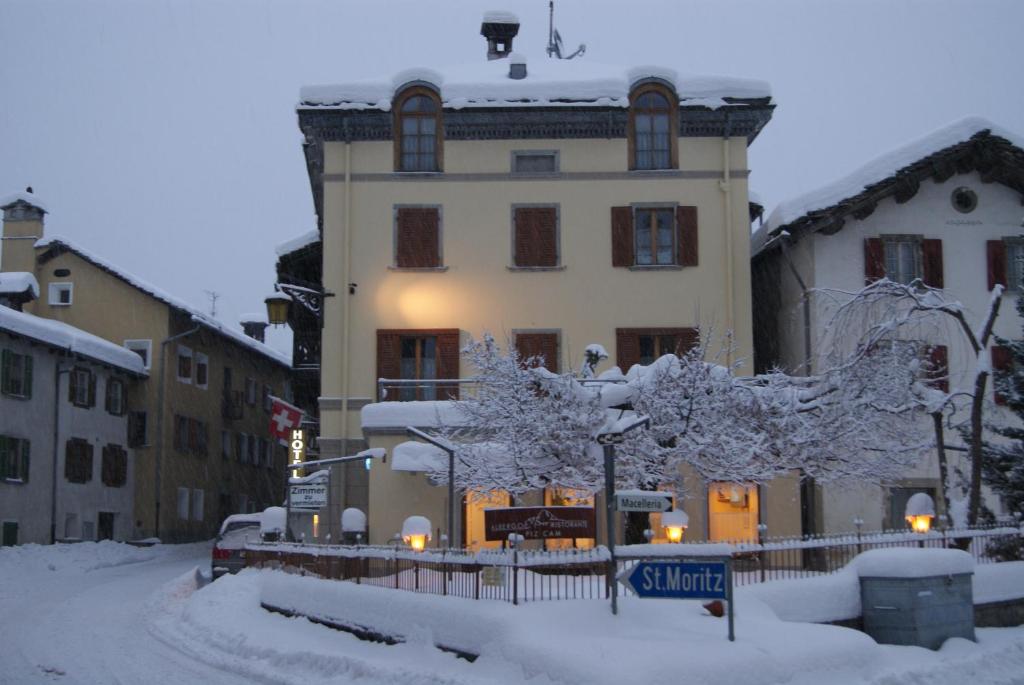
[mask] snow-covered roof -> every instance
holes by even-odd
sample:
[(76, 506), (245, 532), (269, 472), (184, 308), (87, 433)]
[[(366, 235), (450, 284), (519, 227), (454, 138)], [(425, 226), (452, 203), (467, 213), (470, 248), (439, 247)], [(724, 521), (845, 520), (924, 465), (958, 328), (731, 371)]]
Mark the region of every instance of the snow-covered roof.
[(732, 105), (725, 99), (758, 100), (771, 98), (771, 87), (764, 81), (718, 76), (685, 74), (674, 69), (660, 66), (621, 67), (605, 65), (586, 60), (558, 60), (536, 55), (528, 59), (527, 77), (520, 79), (509, 79), (507, 60), (481, 61), (438, 70), (423, 67), (401, 71), (393, 76), (338, 84), (305, 86), (301, 89), (299, 109), (337, 109), (390, 111), (392, 101), (399, 88), (412, 82), (421, 81), (437, 86), (444, 107), (455, 109), (478, 107), (543, 106), (577, 106), (582, 105), (628, 107), (631, 86), (646, 79), (659, 79), (674, 86), (682, 105), (705, 106), (715, 109)]
[(266, 312), (254, 312), (252, 313), (244, 313), (240, 315), (239, 320), (240, 323), (253, 323), (268, 324), (268, 321)]
[(238, 344), (262, 355), (279, 364), (290, 367), (291, 363), (290, 355), (283, 354), (275, 349), (248, 336), (241, 330), (235, 329), (195, 308), (186, 302), (139, 278), (114, 266), (61, 236), (39, 239), (34, 246), (38, 248), (47, 248), (59, 245), (73, 252), (81, 258), (110, 273), (130, 285), (162, 302), (187, 313), (191, 316), (192, 321), (220, 334)]
[(394, 447), (391, 454), (391, 469), (397, 471), (422, 472), (436, 472), (448, 467), (448, 456), (444, 451), (433, 445), (415, 441), (407, 441), (399, 444)]
[(281, 243), (275, 247), (275, 252), (278, 258), (320, 241), (321, 239), (319, 230), (313, 229), (296, 237)]
[(852, 172), (830, 183), (779, 204), (772, 212), (765, 223), (752, 235), (752, 254), (761, 250), (770, 238), (792, 223), (813, 212), (831, 208), (857, 195), (873, 185), (895, 176), (903, 170), (929, 156), (966, 141), (978, 134), (986, 131), (1007, 141), (1018, 148), (1024, 149), (1024, 138), (980, 117), (969, 117), (957, 121), (909, 143), (875, 158)]
[(147, 375), (142, 359), (137, 353), (87, 332), (59, 321), (39, 317), (0, 305), (0, 329), (56, 347), (97, 362), (119, 368), (139, 376)]
[(37, 280), (33, 274), (29, 272), (0, 272), (0, 294), (17, 294), (31, 291), (32, 295), (37, 298), (39, 297), (39, 285)]
[(43, 200), (33, 193), (22, 191), (5, 196), (0, 199), (0, 209), (4, 209), (20, 201), (38, 208), (45, 212), (49, 211)]
[(518, 17), (512, 12), (501, 10), (491, 10), (484, 13), (482, 21), (484, 23), (493, 23), (516, 24), (520, 23)]
[(455, 402), (447, 401), (416, 401), (402, 402), (376, 402), (365, 406), (361, 409), (361, 425), (363, 429), (386, 428), (404, 428), (408, 426), (421, 427), (437, 427), (441, 425), (458, 425), (464, 422)]

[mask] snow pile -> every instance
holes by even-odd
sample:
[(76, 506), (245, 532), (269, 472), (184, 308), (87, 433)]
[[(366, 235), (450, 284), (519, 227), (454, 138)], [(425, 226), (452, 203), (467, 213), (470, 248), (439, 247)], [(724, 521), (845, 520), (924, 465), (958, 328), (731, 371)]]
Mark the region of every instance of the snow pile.
[(260, 531), (261, 535), (274, 534), (272, 533), (282, 534), (286, 531), (287, 508), (274, 506), (266, 508), (262, 513), (260, 519)]
[(434, 445), (413, 441), (406, 441), (394, 447), (391, 456), (391, 469), (397, 471), (426, 472), (433, 472), (447, 468), (448, 462), (448, 456), (444, 451)]
[(59, 245), (73, 252), (83, 259), (110, 273), (130, 285), (164, 303), (188, 313), (193, 322), (206, 327), (224, 336), (241, 345), (267, 357), (279, 364), (290, 367), (291, 363), (290, 355), (286, 355), (244, 334), (244, 332), (231, 327), (179, 299), (133, 275), (117, 268), (89, 252), (79, 247), (64, 237), (53, 236), (36, 241), (35, 248), (45, 248)]
[(506, 60), (470, 63), (439, 70), (420, 68), (401, 72), (393, 77), (331, 85), (306, 86), (301, 89), (299, 109), (344, 109), (389, 111), (397, 89), (413, 81), (424, 81), (438, 87), (444, 108), (458, 109), (468, 107), (577, 106), (582, 104), (628, 108), (630, 91), (634, 83), (651, 78), (664, 80), (674, 87), (683, 106), (697, 105), (715, 108), (734, 106), (725, 99), (764, 99), (772, 97), (770, 86), (762, 81), (716, 76), (686, 75), (667, 67), (647, 66), (626, 68), (599, 64), (588, 60), (554, 60), (539, 57), (532, 60), (527, 78), (519, 80), (509, 79)]
[(148, 375), (140, 356), (134, 352), (97, 336), (59, 321), (45, 319), (26, 313), (0, 306), (0, 329), (45, 343), (95, 361), (111, 365), (140, 376)]
[(817, 189), (779, 204), (772, 212), (765, 224), (754, 235), (752, 248), (755, 253), (779, 228), (799, 219), (810, 212), (830, 207), (858, 194), (869, 186), (892, 176), (902, 169), (944, 149), (966, 141), (976, 134), (987, 130), (1024, 150), (1024, 138), (1004, 129), (981, 117), (967, 117), (942, 128), (878, 157), (845, 176)]
[(342, 532), (346, 532), (365, 533), (367, 529), (367, 517), (365, 513), (358, 508), (350, 507), (343, 510), (341, 517)]
[(33, 297), (39, 298), (39, 283), (31, 272), (0, 272), (0, 294), (18, 294), (30, 291)]
[(287, 241), (278, 244), (275, 248), (275, 252), (278, 257), (282, 257), (288, 254), (318, 242), (321, 240), (320, 232), (316, 228), (309, 231)]

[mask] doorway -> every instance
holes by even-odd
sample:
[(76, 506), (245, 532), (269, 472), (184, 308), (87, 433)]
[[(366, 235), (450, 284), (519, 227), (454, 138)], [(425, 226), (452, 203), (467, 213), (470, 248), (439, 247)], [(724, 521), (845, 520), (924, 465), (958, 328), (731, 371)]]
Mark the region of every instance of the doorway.
[(98, 512), (98, 540), (114, 540), (114, 529), (115, 513), (109, 512)]

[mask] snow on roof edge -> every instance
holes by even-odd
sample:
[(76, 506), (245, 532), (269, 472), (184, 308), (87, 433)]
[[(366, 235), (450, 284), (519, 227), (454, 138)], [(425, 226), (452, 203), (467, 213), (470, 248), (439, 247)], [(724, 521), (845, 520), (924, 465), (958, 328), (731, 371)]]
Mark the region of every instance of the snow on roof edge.
[(0, 209), (5, 208), (16, 203), (16, 202), (21, 201), (41, 209), (45, 213), (50, 213), (45, 202), (33, 193), (29, 193), (25, 191), (21, 191), (6, 196), (0, 197)]
[(45, 248), (55, 244), (62, 245), (82, 258), (111, 273), (130, 285), (171, 306), (188, 313), (193, 321), (206, 327), (280, 364), (290, 368), (292, 364), (290, 357), (246, 335), (241, 330), (237, 331), (195, 308), (184, 301), (112, 265), (108, 262), (83, 249), (63, 236), (56, 235), (36, 241), (35, 248)]
[(321, 240), (319, 229), (313, 229), (279, 244), (275, 248), (275, 252), (278, 257), (282, 257), (288, 254), (313, 244)]
[(38, 298), (40, 294), (39, 283), (32, 272), (0, 272), (0, 294), (13, 294), (22, 293), (30, 289), (34, 297)]

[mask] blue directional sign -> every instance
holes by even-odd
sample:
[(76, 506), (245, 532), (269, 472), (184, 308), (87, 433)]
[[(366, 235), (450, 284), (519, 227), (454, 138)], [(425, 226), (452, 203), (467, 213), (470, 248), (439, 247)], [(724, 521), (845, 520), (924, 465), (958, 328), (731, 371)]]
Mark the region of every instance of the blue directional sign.
[(642, 561), (620, 573), (617, 580), (628, 586), (641, 598), (709, 599), (728, 599), (727, 561), (684, 561), (672, 560), (670, 561)]

